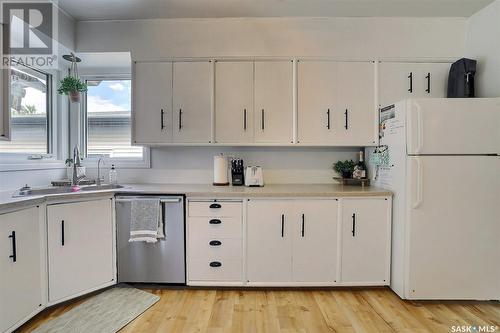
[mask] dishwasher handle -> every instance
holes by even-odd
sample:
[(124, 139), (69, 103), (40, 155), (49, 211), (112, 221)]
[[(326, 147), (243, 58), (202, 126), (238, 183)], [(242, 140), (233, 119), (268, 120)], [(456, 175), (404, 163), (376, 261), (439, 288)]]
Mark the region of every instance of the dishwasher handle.
[[(157, 199), (154, 197), (149, 197), (145, 196), (139, 197), (130, 197), (126, 196), (128, 197), (116, 197), (115, 201), (118, 202), (131, 202), (136, 200), (147, 199)], [(176, 203), (181, 202), (182, 199), (180, 198), (169, 198), (163, 197), (161, 198), (157, 198), (159, 199), (161, 203)]]

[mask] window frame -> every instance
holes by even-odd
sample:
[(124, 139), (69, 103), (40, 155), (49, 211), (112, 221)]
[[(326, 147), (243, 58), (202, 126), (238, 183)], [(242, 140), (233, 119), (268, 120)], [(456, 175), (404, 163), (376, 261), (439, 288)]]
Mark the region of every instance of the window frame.
[[(81, 150), (84, 157), (82, 164), (88, 167), (95, 168), (97, 167), (97, 163), (99, 159), (103, 160), (106, 166), (110, 167), (112, 164), (119, 168), (151, 168), (150, 155), (150, 148), (148, 147), (142, 146), (143, 152), (143, 159), (131, 158), (111, 158), (104, 155), (100, 156), (96, 155), (88, 157), (87, 152), (88, 135), (87, 98), (87, 93), (82, 93), (80, 118), (81, 127), (80, 130), (81, 135), (80, 139), (81, 145)], [(81, 79), (86, 82), (90, 80), (106, 80), (110, 81), (115, 80), (128, 80), (132, 81), (132, 76), (129, 74), (112, 74), (90, 75), (81, 75)], [(133, 104), (131, 101), (131, 109)]]
[[(46, 71), (29, 66), (23, 65), (31, 70), (42, 74), (46, 76), (47, 84), (46, 117), (47, 115), (47, 153), (12, 153), (0, 152), (0, 171), (38, 170), (64, 168), (64, 162), (58, 157), (58, 147), (57, 126), (58, 110), (56, 106), (57, 94), (55, 83), (59, 78), (59, 72), (51, 70)], [(2, 73), (8, 77), (2, 79), (4, 83), (2, 91), (2, 96), (8, 96), (8, 105), (10, 108), (10, 68)]]

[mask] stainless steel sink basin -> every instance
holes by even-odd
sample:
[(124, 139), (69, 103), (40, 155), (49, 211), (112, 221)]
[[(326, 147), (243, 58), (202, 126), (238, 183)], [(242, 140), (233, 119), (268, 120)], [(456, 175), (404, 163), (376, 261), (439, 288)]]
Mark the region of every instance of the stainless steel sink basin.
[(54, 187), (40, 188), (33, 189), (29, 188), (25, 189), (24, 188), (15, 193), (12, 197), (16, 197), (37, 196), (44, 195), (59, 194), (77, 192), (95, 191), (117, 189), (124, 187), (120, 185), (106, 184), (101, 185), (93, 185), (81, 186), (77, 191), (73, 190), (71, 186)]

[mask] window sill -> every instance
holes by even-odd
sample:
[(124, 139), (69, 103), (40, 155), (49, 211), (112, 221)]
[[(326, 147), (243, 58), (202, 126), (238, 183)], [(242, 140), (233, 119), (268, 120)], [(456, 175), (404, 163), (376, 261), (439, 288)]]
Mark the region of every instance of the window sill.
[(65, 165), (63, 161), (59, 160), (18, 160), (12, 161), (2, 161), (0, 164), (0, 172), (17, 171), (43, 170), (58, 169), (64, 169)]
[[(145, 155), (143, 160), (142, 160), (111, 158), (102, 157), (103, 163), (100, 167), (104, 166), (108, 168), (113, 164), (116, 168), (129, 169), (146, 169), (151, 168), (150, 157), (149, 159), (149, 153)], [(100, 157), (87, 157), (82, 160), (82, 165), (88, 168), (97, 168), (97, 164)]]

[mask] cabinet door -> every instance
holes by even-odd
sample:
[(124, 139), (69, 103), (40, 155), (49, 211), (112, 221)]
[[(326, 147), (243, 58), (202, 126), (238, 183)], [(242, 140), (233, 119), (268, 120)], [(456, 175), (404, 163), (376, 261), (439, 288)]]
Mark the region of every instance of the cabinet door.
[(375, 103), (375, 77), (374, 73), (375, 65), (371, 62), (339, 62), (337, 65), (337, 72), (336, 79), (338, 83), (336, 110), (333, 120), (335, 142), (340, 145), (363, 146), (375, 145), (378, 140), (378, 121), (377, 117), (378, 113)]
[(293, 142), (293, 65), (291, 61), (269, 61), (265, 62), (255, 62), (255, 141), (266, 143), (289, 143)]
[(336, 66), (336, 62), (316, 61), (299, 61), (298, 66), (298, 141), (301, 143), (329, 143), (333, 142), (335, 132), (333, 123), (333, 119), (340, 110), (335, 109), (337, 93)]
[[(35, 207), (19, 211), (0, 215), (0, 329), (1, 333), (38, 310), (42, 305), (42, 262), (40, 241), (41, 237), (40, 233), (39, 208)], [(16, 254), (13, 259), (14, 249)]]
[(203, 62), (173, 62), (173, 69), (173, 141), (181, 143), (209, 143), (211, 139), (211, 63), (207, 61)]
[(379, 64), (379, 106), (382, 107), (392, 104), (404, 99), (414, 97), (419, 97), (416, 91), (420, 91), (423, 83), (418, 67), (412, 63), (399, 63), (383, 62)]
[(254, 138), (253, 121), (253, 62), (217, 62), (215, 68), (215, 132), (216, 142), (221, 143), (244, 143), (253, 142)]
[(295, 203), (294, 216), (292, 220), (291, 226), (293, 234), (292, 258), (293, 266), (293, 281), (298, 282), (309, 282), (330, 284), (336, 280), (337, 255), (337, 234), (338, 200), (300, 200)]
[(342, 210), (342, 243), (341, 266), (341, 278), (342, 282), (353, 282), (385, 285), (389, 282), (390, 224), (390, 214), (388, 201), (383, 198), (357, 198), (353, 199), (343, 199)]
[(247, 277), (249, 282), (271, 283), (282, 282), (290, 282), (292, 278), (292, 260), (291, 255), (292, 233), (292, 227), (291, 202), (286, 200), (249, 200), (247, 208)]
[(47, 207), (48, 227), (48, 255), (49, 277), (49, 301), (52, 302), (66, 298), (113, 281), (114, 277), (113, 246), (112, 207), (110, 198), (101, 200), (74, 203), (51, 205)]
[(422, 93), (422, 97), (439, 98), (445, 98), (447, 95), (447, 86), (450, 64), (448, 63), (428, 63), (419, 65), (422, 85), (419, 89)]
[(172, 141), (172, 62), (159, 62), (157, 63), (135, 63), (134, 67), (133, 88), (133, 141), (138, 144), (145, 143), (164, 143)]

